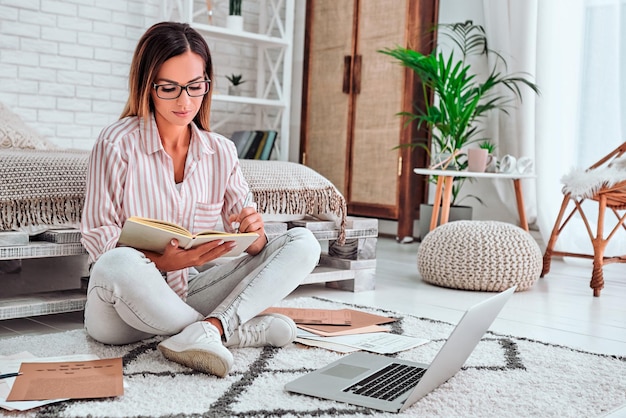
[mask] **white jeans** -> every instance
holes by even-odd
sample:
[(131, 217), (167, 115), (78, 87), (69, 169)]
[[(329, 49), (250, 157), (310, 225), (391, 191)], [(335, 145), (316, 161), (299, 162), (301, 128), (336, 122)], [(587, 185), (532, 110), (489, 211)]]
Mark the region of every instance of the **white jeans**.
[(192, 323), (208, 317), (217, 318), (221, 321), (227, 341), (238, 327), (281, 300), (294, 290), (313, 269), (319, 261), (320, 245), (311, 232), (303, 228), (292, 228), (282, 235), (270, 241), (257, 256), (246, 255), (200, 272), (192, 268), (189, 277), (189, 293), (186, 301), (182, 300), (168, 285), (156, 266), (139, 251), (126, 247), (118, 247), (103, 254), (93, 266), (90, 276), (85, 311), (85, 327), (88, 334), (96, 340), (108, 344), (127, 344), (157, 335), (169, 335), (176, 334)]

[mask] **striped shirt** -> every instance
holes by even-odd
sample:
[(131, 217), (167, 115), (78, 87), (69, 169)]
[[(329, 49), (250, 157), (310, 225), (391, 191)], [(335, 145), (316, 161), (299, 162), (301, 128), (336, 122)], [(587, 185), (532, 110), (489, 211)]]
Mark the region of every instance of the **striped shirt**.
[[(102, 131), (91, 152), (88, 169), (85, 200), (81, 223), (82, 242), (89, 254), (91, 262), (97, 260), (102, 254), (116, 246), (125, 220), (131, 216), (139, 216), (164, 220), (178, 224), (193, 232), (215, 228), (221, 216), (222, 223), (227, 231), (231, 231), (228, 215), (239, 212), (249, 188), (240, 168), (235, 143), (220, 135), (201, 130), (193, 123), (190, 142), (182, 184), (176, 185), (172, 160), (163, 148), (155, 120), (152, 115), (148, 122), (138, 117), (129, 117), (119, 120)], [(167, 283), (185, 301), (187, 294), (187, 269), (168, 272)]]

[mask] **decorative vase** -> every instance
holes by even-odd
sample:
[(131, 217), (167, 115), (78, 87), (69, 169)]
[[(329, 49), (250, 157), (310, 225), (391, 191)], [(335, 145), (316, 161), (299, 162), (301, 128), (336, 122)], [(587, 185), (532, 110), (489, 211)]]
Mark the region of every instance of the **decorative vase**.
[(226, 27), (229, 29), (234, 32), (242, 32), (243, 30), (243, 17), (239, 15), (229, 15), (227, 16)]

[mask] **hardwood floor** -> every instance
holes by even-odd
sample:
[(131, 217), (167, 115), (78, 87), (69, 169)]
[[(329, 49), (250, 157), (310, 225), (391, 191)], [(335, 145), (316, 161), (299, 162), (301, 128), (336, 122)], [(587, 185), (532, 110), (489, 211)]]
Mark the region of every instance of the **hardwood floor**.
[[(491, 327), (492, 331), (531, 338), (597, 353), (626, 356), (626, 279), (623, 266), (616, 264), (605, 267), (605, 287), (600, 298), (594, 298), (589, 283), (591, 270), (589, 265), (573, 265), (556, 258), (553, 262), (550, 274), (538, 280), (532, 288), (526, 291), (515, 293)], [(323, 285), (305, 285), (295, 290), (288, 298), (316, 296), (344, 302), (377, 307), (455, 323), (460, 319), (466, 308), (490, 295), (486, 292), (463, 291), (433, 286), (420, 280), (417, 270), (417, 253), (418, 243), (399, 244), (392, 238), (382, 237), (378, 239), (377, 252), (376, 290), (354, 293), (327, 288)], [(0, 354), (7, 354), (2, 352), (2, 339), (25, 334), (42, 334), (82, 328), (82, 312), (12, 320), (0, 321)], [(52, 269), (41, 259), (30, 263), (24, 262), (22, 280), (11, 275), (0, 276), (0, 280), (8, 279), (14, 291), (35, 292), (50, 287), (50, 281), (58, 281), (64, 285), (72, 285), (76, 279), (69, 280), (58, 274), (59, 268)], [(626, 405), (606, 416), (613, 418), (626, 416)], [(38, 279), (45, 276), (48, 284), (44, 286), (37, 286)]]

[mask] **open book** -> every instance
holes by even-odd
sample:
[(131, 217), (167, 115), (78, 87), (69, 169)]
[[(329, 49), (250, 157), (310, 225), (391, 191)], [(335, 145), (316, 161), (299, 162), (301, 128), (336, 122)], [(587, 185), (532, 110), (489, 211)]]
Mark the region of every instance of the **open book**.
[(194, 234), (180, 226), (166, 221), (133, 216), (127, 219), (123, 226), (118, 243), (138, 249), (162, 253), (173, 237), (177, 239), (181, 248), (188, 249), (204, 243), (216, 240), (233, 241), (237, 243), (236, 247), (223, 256), (228, 257), (240, 255), (252, 243), (260, 236), (256, 233), (229, 233), (218, 231), (204, 231)]

